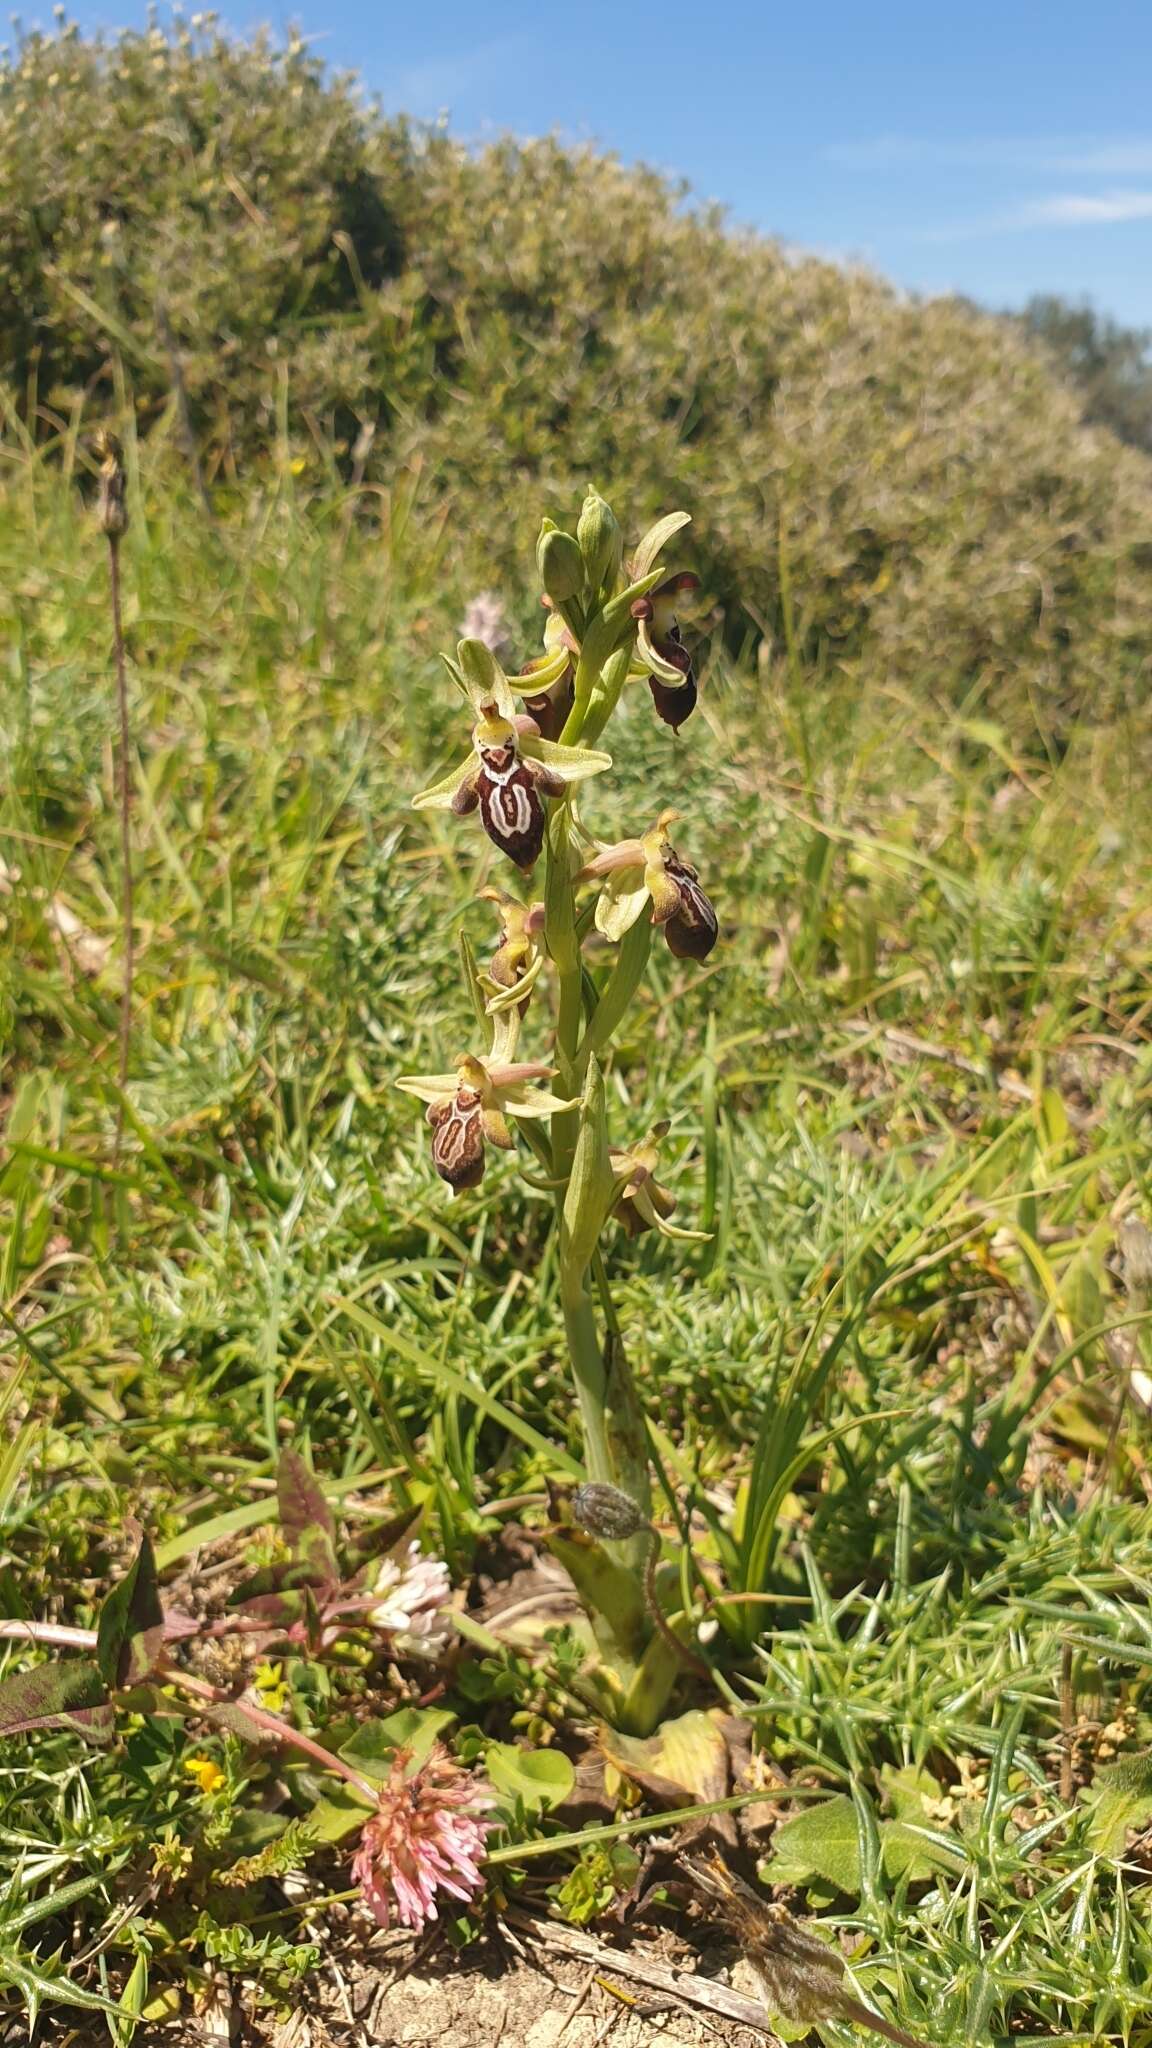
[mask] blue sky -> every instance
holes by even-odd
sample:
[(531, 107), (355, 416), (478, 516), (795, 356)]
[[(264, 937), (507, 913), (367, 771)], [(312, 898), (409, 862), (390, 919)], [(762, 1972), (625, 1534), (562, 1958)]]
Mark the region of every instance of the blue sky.
[[(928, 292), (957, 288), (996, 306), (1017, 305), (1036, 290), (1088, 296), (1122, 321), (1152, 327), (1152, 9), (1147, 0), (1051, 0), (1048, 5), (980, 0), (807, 0), (718, 0), (650, 6), (646, 0), (559, 0), (374, 4), (372, 0), (304, 0), (288, 9), (227, 0), (222, 13), (236, 29), (295, 21), (334, 65), (355, 68), (388, 105), (427, 118), (443, 115), (463, 139), (558, 131), (687, 178), (699, 196), (724, 202), (734, 218), (830, 256), (861, 259), (904, 286)], [(78, 11), (83, 26), (140, 23), (144, 0), (87, 0)]]

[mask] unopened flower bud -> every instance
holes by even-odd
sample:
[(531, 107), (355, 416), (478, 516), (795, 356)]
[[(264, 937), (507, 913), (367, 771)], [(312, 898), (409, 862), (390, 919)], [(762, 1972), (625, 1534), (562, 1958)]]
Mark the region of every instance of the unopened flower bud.
[(125, 532), (128, 522), (126, 502), (126, 479), (120, 443), (109, 430), (101, 430), (95, 440), (95, 450), (100, 462), (96, 515), (101, 530), (111, 539), (117, 539)]
[(596, 491), (591, 490), (585, 500), (577, 527), (577, 537), (586, 568), (588, 581), (594, 591), (604, 585), (619, 566), (622, 555), (622, 532), (612, 510)]
[(536, 556), (538, 570), (545, 593), (554, 605), (562, 604), (581, 593), (585, 578), (585, 563), (579, 544), (572, 536), (546, 522), (537, 543)]
[(576, 1488), (571, 1498), (571, 1512), (577, 1526), (595, 1537), (608, 1540), (621, 1540), (629, 1538), (648, 1526), (646, 1518), (631, 1497), (615, 1486), (605, 1482), (588, 1482)]

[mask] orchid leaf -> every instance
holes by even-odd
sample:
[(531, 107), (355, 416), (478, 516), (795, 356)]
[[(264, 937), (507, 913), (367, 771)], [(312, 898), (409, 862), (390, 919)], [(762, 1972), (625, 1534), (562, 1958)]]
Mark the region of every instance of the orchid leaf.
[(496, 1742), (489, 1745), (484, 1754), (485, 1772), (495, 1791), (533, 1814), (551, 1811), (570, 1797), (575, 1785), (575, 1769), (570, 1759), (561, 1751), (554, 1749), (528, 1749), (510, 1743)]

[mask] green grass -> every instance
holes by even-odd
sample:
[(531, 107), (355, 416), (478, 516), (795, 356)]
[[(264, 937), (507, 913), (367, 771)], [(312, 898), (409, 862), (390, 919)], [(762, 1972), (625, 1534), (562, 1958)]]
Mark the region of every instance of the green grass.
[[(1111, 1441), (1128, 1365), (1152, 1363), (1140, 1288), (1116, 1251), (1121, 1218), (1148, 1216), (1152, 896), (1146, 733), (1082, 722), (1050, 756), (965, 710), (886, 688), (883, 675), (809, 675), (797, 664), (707, 675), (703, 712), (674, 741), (638, 691), (619, 730), (616, 828), (642, 829), (666, 800), (684, 814), (676, 835), (719, 905), (724, 942), (699, 973), (658, 954), (608, 1088), (614, 1142), (668, 1116), (679, 1221), (713, 1231), (707, 1246), (621, 1241), (612, 1255), (619, 1308), (668, 1486), (729, 1591), (718, 1661), (778, 1767), (853, 1800), (853, 1832), (789, 1851), (791, 1882), (865, 1940), (858, 1977), (903, 2024), (937, 2042), (1032, 2036), (1148, 2040), (1148, 1679), (1152, 1645), (1146, 1421), (1132, 1404)], [(138, 958), (124, 1156), (113, 1166), (120, 919), (111, 754), (115, 724), (104, 549), (72, 489), (43, 463), (17, 459), (0, 510), (2, 893), (0, 1240), (9, 1399), (0, 1481), (3, 1611), (88, 1626), (139, 1514), (173, 1574), (223, 1516), (260, 1557), (258, 1514), (286, 1441), (342, 1487), (384, 1472), (465, 1583), (501, 1509), (580, 1455), (547, 1243), (548, 1199), (502, 1161), (477, 1193), (452, 1204), (429, 1166), (424, 1128), (391, 1076), (445, 1065), (469, 1037), (456, 938), (491, 929), (477, 890), (504, 877), (478, 831), (407, 807), (408, 793), (458, 749), (457, 714), (437, 668), (467, 596), (452, 561), (408, 544), (404, 490), (369, 527), (349, 496), (304, 497), (285, 468), (214, 530), (178, 482), (132, 468), (133, 524), (123, 551), (133, 704)], [(262, 1781), (226, 1741), (227, 1807), (209, 1816), (182, 1767), (186, 1731), (143, 1719), (119, 1748), (91, 1755), (56, 1733), (10, 1741), (0, 1765), (0, 1867), (23, 1899), (87, 1877), (83, 1946), (116, 1918), (171, 1827), (204, 1863), (234, 1860)], [(281, 1994), (299, 1960), (296, 1916), (273, 1905), (272, 1946), (205, 1880), (197, 1925), (161, 1898), (115, 1936), (93, 1987), (118, 1991), (147, 1938), (154, 1990), (223, 1955)], [(1068, 1641), (1079, 1734), (1072, 1805), (1061, 1800), (1061, 1665)], [(297, 1681), (318, 1725), (326, 1702)]]

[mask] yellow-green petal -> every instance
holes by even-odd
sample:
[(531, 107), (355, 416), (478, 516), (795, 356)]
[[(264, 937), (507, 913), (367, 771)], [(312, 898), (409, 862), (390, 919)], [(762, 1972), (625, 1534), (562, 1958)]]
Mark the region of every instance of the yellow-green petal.
[(444, 778), (418, 793), (411, 800), (411, 807), (417, 809), (433, 808), (451, 809), (453, 800), (466, 782), (477, 771), (478, 763), (474, 751), (470, 751), (463, 761)]
[(639, 919), (649, 901), (649, 890), (642, 870), (632, 866), (616, 870), (608, 876), (596, 904), (595, 923), (597, 930), (612, 943), (618, 943)]
[(568, 1111), (578, 1106), (579, 1098), (567, 1100), (557, 1097), (549, 1091), (523, 1086), (498, 1090), (498, 1099), (501, 1108), (514, 1117), (525, 1119), (546, 1117)]
[(587, 778), (612, 766), (612, 756), (605, 752), (552, 742), (535, 736), (528, 736), (521, 740), (521, 753), (535, 759), (566, 783), (573, 783)]
[(427, 1075), (409, 1075), (396, 1077), (394, 1083), (396, 1087), (414, 1096), (418, 1099), (430, 1103), (454, 1095), (459, 1085), (459, 1079), (455, 1071), (447, 1074)]

